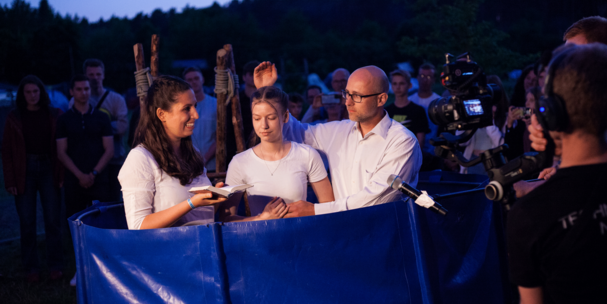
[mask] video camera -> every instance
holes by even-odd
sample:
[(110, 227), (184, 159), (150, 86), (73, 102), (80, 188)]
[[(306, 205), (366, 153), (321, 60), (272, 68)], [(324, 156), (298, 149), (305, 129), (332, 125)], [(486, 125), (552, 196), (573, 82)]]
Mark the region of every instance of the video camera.
[[(506, 144), (483, 152), (479, 157), (471, 160), (466, 159), (459, 150), (460, 144), (470, 140), (478, 128), (486, 127), (493, 124), (493, 114), (492, 107), (501, 97), (501, 88), (495, 84), (488, 83), (485, 75), (482, 69), (477, 63), (472, 61), (468, 53), (464, 53), (455, 60), (453, 55), (445, 54), (446, 60), (441, 77), (442, 85), (449, 90), (452, 96), (435, 100), (429, 105), (428, 114), (431, 121), (439, 126), (439, 130), (447, 131), (429, 141), (435, 148), (435, 154), (443, 158), (456, 160), (458, 164), (464, 167), (470, 167), (482, 162), (490, 181), (485, 188), (485, 194), (488, 199), (502, 202), (507, 210), (516, 197), (512, 186), (515, 182), (532, 177), (543, 169), (552, 165), (554, 149), (554, 144), (550, 139), (549, 135), (545, 133), (545, 138), (549, 139), (548, 145), (545, 152), (528, 152), (508, 162), (502, 154), (509, 148)], [(453, 134), (455, 131), (465, 131), (460, 134)]]
[(434, 101), (429, 105), (428, 114), (431, 121), (437, 125), (441, 125), (445, 131), (462, 130), (469, 130), (488, 126), (493, 124), (493, 114), (492, 107), (501, 96), (502, 92), (500, 87), (497, 84), (487, 83), (487, 79), (481, 68), (476, 62), (472, 61), (468, 53), (464, 53), (455, 60), (454, 56), (450, 54), (446, 54), (446, 63), (441, 74), (441, 81), (443, 86), (449, 90), (451, 97), (447, 98), (441, 98)]

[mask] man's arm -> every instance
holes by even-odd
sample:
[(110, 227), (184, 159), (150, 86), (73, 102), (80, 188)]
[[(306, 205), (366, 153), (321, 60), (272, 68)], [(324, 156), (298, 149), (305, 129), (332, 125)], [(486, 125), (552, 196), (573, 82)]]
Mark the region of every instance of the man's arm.
[(418, 143), (412, 137), (408, 137), (405, 141), (394, 145), (387, 150), (383, 159), (367, 184), (361, 191), (350, 196), (326, 203), (314, 205), (304, 201), (300, 201), (290, 204), (290, 210), (286, 217), (293, 217), (324, 214), (349, 210), (395, 201), (402, 196), (399, 192), (391, 188), (386, 182), (391, 174), (396, 174), (400, 176), (403, 181), (415, 187), (417, 183), (418, 175), (422, 160), (421, 150)]
[(94, 168), (95, 171), (100, 172), (104, 169), (107, 164), (111, 159), (113, 157), (114, 151), (113, 136), (104, 136), (103, 138), (102, 136), (104, 150), (105, 150), (103, 155), (102, 156), (99, 160), (97, 164)]
[(57, 156), (59, 160), (69, 171), (73, 173), (75, 177), (79, 180), (80, 184), (83, 188), (87, 188), (93, 185), (93, 178), (89, 174), (85, 174), (79, 170), (72, 160), (67, 154), (68, 141), (67, 138), (59, 138), (56, 140), (57, 146)]

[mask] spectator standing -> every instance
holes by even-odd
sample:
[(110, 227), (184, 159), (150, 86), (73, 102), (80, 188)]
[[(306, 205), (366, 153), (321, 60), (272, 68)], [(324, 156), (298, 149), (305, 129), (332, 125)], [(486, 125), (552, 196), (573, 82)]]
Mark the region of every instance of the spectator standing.
[(44, 218), (47, 252), (47, 261), (50, 272), (50, 279), (55, 280), (62, 278), (63, 262), (61, 227), (61, 202), (59, 189), (63, 181), (63, 168), (57, 158), (55, 136), (57, 120), (62, 111), (50, 106), (50, 99), (41, 80), (33, 75), (29, 75), (22, 79), (17, 92), (16, 104), (17, 108), (9, 113), (4, 130), (4, 139), (2, 147), (2, 159), (6, 191), (15, 196), (15, 204), (20, 224), (20, 237), (22, 262), (29, 282), (37, 282), (40, 278), (39, 273), (40, 269), (37, 248), (37, 233), (36, 222), (37, 194), (39, 193)]
[[(432, 91), (432, 87), (435, 81), (435, 67), (429, 63), (425, 63), (419, 67), (417, 79), (418, 80), (419, 88), (418, 92), (410, 96), (409, 100), (418, 105), (422, 106), (427, 113), (429, 105), (432, 101), (441, 97)], [(429, 139), (437, 135), (438, 126), (430, 121), (429, 126), (431, 131), (429, 135), (425, 137), (422, 150), (434, 155), (434, 147), (429, 143)]]
[(196, 99), (196, 110), (198, 113), (199, 119), (195, 121), (194, 130), (192, 136), (192, 141), (195, 148), (197, 148), (204, 158), (205, 166), (208, 171), (215, 171), (216, 136), (217, 122), (217, 99), (204, 93), (203, 86), (204, 82), (204, 78), (200, 69), (196, 67), (189, 67), (184, 70), (183, 75), (184, 80), (189, 84), (194, 92)]
[(107, 115), (89, 103), (90, 92), (89, 79), (83, 75), (79, 75), (72, 78), (70, 93), (73, 97), (74, 103), (70, 110), (58, 119), (56, 136), (58, 157), (67, 170), (65, 177), (65, 192), (66, 216), (68, 217), (88, 207), (93, 200), (110, 201), (109, 187), (110, 179), (108, 170), (104, 170), (114, 154), (113, 142), (114, 138), (110, 121)]
[(386, 108), (387, 113), (391, 118), (405, 126), (408, 129), (415, 134), (422, 149), (425, 141), (425, 135), (430, 132), (426, 111), (423, 107), (411, 102), (408, 98), (408, 91), (411, 87), (411, 76), (407, 71), (401, 70), (396, 70), (390, 73), (392, 89), (395, 96), (395, 102)]
[[(119, 94), (104, 87), (103, 83), (105, 79), (105, 67), (102, 61), (97, 59), (86, 59), (83, 65), (83, 69), (85, 76), (89, 79), (90, 89), (90, 93), (89, 104), (105, 114), (110, 118), (112, 130), (114, 146), (114, 154), (107, 167), (108, 181), (109, 183), (107, 191), (109, 191), (107, 198), (110, 201), (120, 200), (121, 196), (121, 189), (117, 177), (126, 156), (126, 150), (122, 141), (122, 137), (126, 132), (128, 128), (128, 110), (124, 98)], [(70, 108), (74, 103), (74, 97), (70, 101)]]

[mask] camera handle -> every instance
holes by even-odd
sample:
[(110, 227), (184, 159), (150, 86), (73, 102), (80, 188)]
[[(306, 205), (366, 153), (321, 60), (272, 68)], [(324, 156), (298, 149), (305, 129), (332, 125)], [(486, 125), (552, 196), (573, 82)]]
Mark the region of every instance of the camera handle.
[(509, 210), (509, 206), (516, 200), (515, 193), (512, 185), (516, 182), (530, 177), (537, 173), (544, 168), (551, 167), (553, 158), (555, 145), (554, 142), (546, 130), (545, 136), (548, 140), (548, 144), (545, 151), (541, 152), (528, 152), (506, 163), (503, 154), (508, 148), (506, 144), (485, 151), (478, 157), (471, 160), (466, 159), (461, 152), (457, 149), (461, 143), (468, 141), (473, 136), (477, 129), (471, 129), (459, 135), (455, 135), (448, 133), (441, 133), (440, 136), (430, 139), (430, 143), (435, 147), (435, 154), (440, 157), (451, 160), (455, 160), (458, 164), (464, 167), (470, 167), (482, 162), (489, 177), (490, 182), (484, 189), (486, 197), (491, 200), (499, 202), (503, 204), (506, 210)]

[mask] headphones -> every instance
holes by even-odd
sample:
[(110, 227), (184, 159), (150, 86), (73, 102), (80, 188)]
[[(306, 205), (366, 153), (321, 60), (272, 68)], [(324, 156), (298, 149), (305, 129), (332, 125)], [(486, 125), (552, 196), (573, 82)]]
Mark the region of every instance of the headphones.
[(552, 131), (565, 131), (569, 125), (569, 120), (563, 98), (558, 95), (554, 92), (553, 82), (555, 77), (556, 70), (562, 62), (576, 47), (575, 46), (571, 46), (559, 53), (556, 57), (552, 59), (548, 67), (546, 82), (544, 89), (544, 95), (537, 102), (535, 112), (539, 122), (545, 130)]

